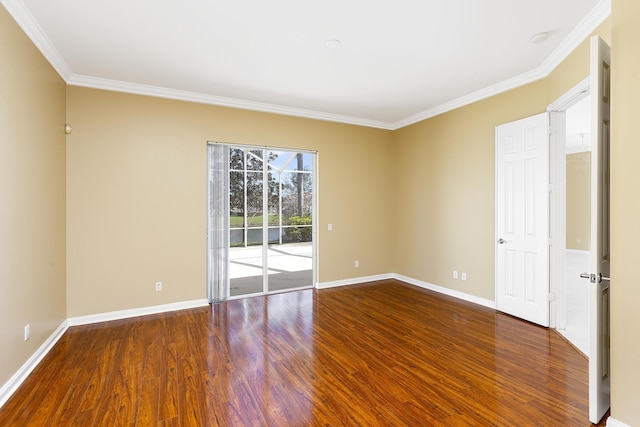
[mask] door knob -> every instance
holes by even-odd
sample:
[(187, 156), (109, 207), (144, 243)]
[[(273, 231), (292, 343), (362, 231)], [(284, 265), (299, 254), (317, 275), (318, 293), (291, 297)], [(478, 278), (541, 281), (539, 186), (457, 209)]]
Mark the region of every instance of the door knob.
[(501, 238), (500, 237), (497, 241), (498, 244), (505, 244), (507, 241), (505, 239)]
[(596, 283), (596, 279), (598, 283), (602, 282), (604, 280), (610, 281), (610, 278), (602, 275), (602, 273), (599, 273), (598, 276), (584, 272), (580, 274), (580, 278), (590, 279), (591, 284), (592, 283)]
[[(596, 283), (597, 277), (595, 274), (591, 274), (584, 272), (580, 274), (581, 279), (582, 278), (589, 279), (590, 281), (590, 283)], [(602, 279), (600, 279), (600, 281), (601, 283)], [(600, 276), (602, 276), (601, 273)]]

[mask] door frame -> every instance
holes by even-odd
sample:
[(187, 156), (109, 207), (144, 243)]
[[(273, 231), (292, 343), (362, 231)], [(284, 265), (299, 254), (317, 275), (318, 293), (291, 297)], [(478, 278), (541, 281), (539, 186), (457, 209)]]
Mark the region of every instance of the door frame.
[(590, 77), (588, 76), (553, 102), (547, 107), (550, 117), (550, 183), (551, 187), (550, 200), (550, 237), (551, 243), (549, 261), (549, 291), (551, 296), (550, 300), (550, 327), (556, 329), (566, 329), (566, 308), (567, 304), (565, 284), (564, 285), (566, 237), (566, 110), (589, 95), (590, 91)]
[[(312, 219), (312, 281), (310, 285), (283, 290), (271, 291), (266, 288), (268, 271), (263, 270), (263, 292), (230, 296), (230, 282), (228, 274), (229, 268), (229, 256), (226, 257), (227, 272), (226, 277), (226, 288), (224, 300), (240, 299), (255, 296), (272, 294), (297, 290), (317, 288), (318, 284), (318, 173), (318, 151), (314, 150), (282, 147), (242, 144), (208, 140), (206, 146), (215, 145), (224, 146), (228, 149), (232, 147), (254, 150), (268, 150), (307, 153), (312, 155)], [(211, 168), (210, 157), (207, 153), (207, 249), (207, 277), (206, 286), (209, 303), (218, 302), (214, 297), (214, 279), (212, 270), (211, 247), (211, 231), (212, 227), (211, 220), (211, 183), (210, 178)], [(263, 239), (268, 231), (263, 216)], [(268, 243), (263, 249), (263, 258), (265, 259), (268, 247)], [(228, 249), (230, 228), (227, 227), (227, 251)]]

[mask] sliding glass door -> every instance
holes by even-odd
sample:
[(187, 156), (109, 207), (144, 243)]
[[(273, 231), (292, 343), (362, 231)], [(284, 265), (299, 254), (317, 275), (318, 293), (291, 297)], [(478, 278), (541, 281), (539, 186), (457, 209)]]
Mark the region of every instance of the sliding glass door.
[(268, 268), (268, 291), (292, 289), (304, 282), (308, 286), (313, 284), (313, 156), (309, 153), (278, 151), (269, 151), (269, 184), (274, 190), (269, 198), (269, 242), (267, 254)]
[[(315, 153), (310, 152), (216, 144), (210, 144), (209, 149), (209, 284), (210, 300), (214, 301), (234, 297), (310, 287), (314, 284), (314, 209), (315, 205), (314, 182)], [(224, 162), (227, 170), (222, 174), (219, 169)], [(227, 241), (219, 235), (226, 233)]]

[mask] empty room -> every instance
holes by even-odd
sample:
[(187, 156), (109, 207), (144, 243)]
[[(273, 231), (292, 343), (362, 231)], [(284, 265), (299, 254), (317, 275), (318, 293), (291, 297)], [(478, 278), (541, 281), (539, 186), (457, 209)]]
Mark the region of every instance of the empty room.
[[(635, 0), (447, 2), (187, 2), (94, 2), (0, 0), (0, 259), (0, 426), (167, 425), (386, 425), (604, 425), (616, 427), (640, 425), (640, 345), (633, 325), (640, 321), (640, 289), (632, 269), (640, 258), (638, 143), (640, 7)], [(585, 179), (582, 217), (570, 201), (567, 111), (588, 101), (582, 174)], [(571, 342), (571, 281), (585, 297), (585, 339)], [(578, 273), (564, 266), (567, 254), (575, 254), (575, 219), (580, 219), (584, 266)]]

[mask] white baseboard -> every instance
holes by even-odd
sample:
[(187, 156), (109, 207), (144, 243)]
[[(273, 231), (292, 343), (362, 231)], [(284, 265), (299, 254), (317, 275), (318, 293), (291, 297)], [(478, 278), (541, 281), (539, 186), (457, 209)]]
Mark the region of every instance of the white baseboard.
[(360, 284), (380, 280), (384, 280), (395, 279), (413, 285), (462, 300), (484, 306), (492, 309), (496, 309), (496, 302), (461, 292), (422, 281), (405, 276), (393, 273), (385, 274), (371, 276), (354, 278), (331, 282), (317, 283), (316, 286), (317, 289), (324, 289), (342, 286), (346, 286)]
[(331, 282), (317, 283), (316, 286), (317, 289), (324, 289), (336, 287), (352, 285), (381, 280), (388, 280), (393, 278), (393, 274), (383, 274), (379, 275), (354, 278), (336, 281)]
[(590, 252), (587, 250), (569, 249), (565, 249), (565, 252), (568, 254), (585, 255), (585, 256), (589, 255)]
[(68, 323), (69, 326), (75, 326), (95, 323), (122, 319), (153, 314), (193, 308), (202, 307), (209, 304), (208, 300), (203, 299), (194, 300), (167, 304), (131, 309), (96, 314), (69, 318)]
[(611, 417), (609, 417), (606, 422), (606, 427), (631, 427), (631, 426), (622, 422), (616, 420)]
[(67, 330), (69, 325), (66, 319), (49, 337), (9, 380), (0, 389), (0, 408), (11, 396), (53, 347)]
[(394, 279), (404, 282), (426, 289), (462, 300), (473, 303), (493, 309), (496, 309), (496, 302), (465, 293), (429, 283), (398, 274), (392, 274)]
[(12, 377), (0, 389), (0, 407), (5, 403), (53, 347), (70, 326), (74, 326), (146, 315), (205, 306), (210, 303), (205, 299), (139, 308), (98, 314), (71, 318), (64, 321)]

